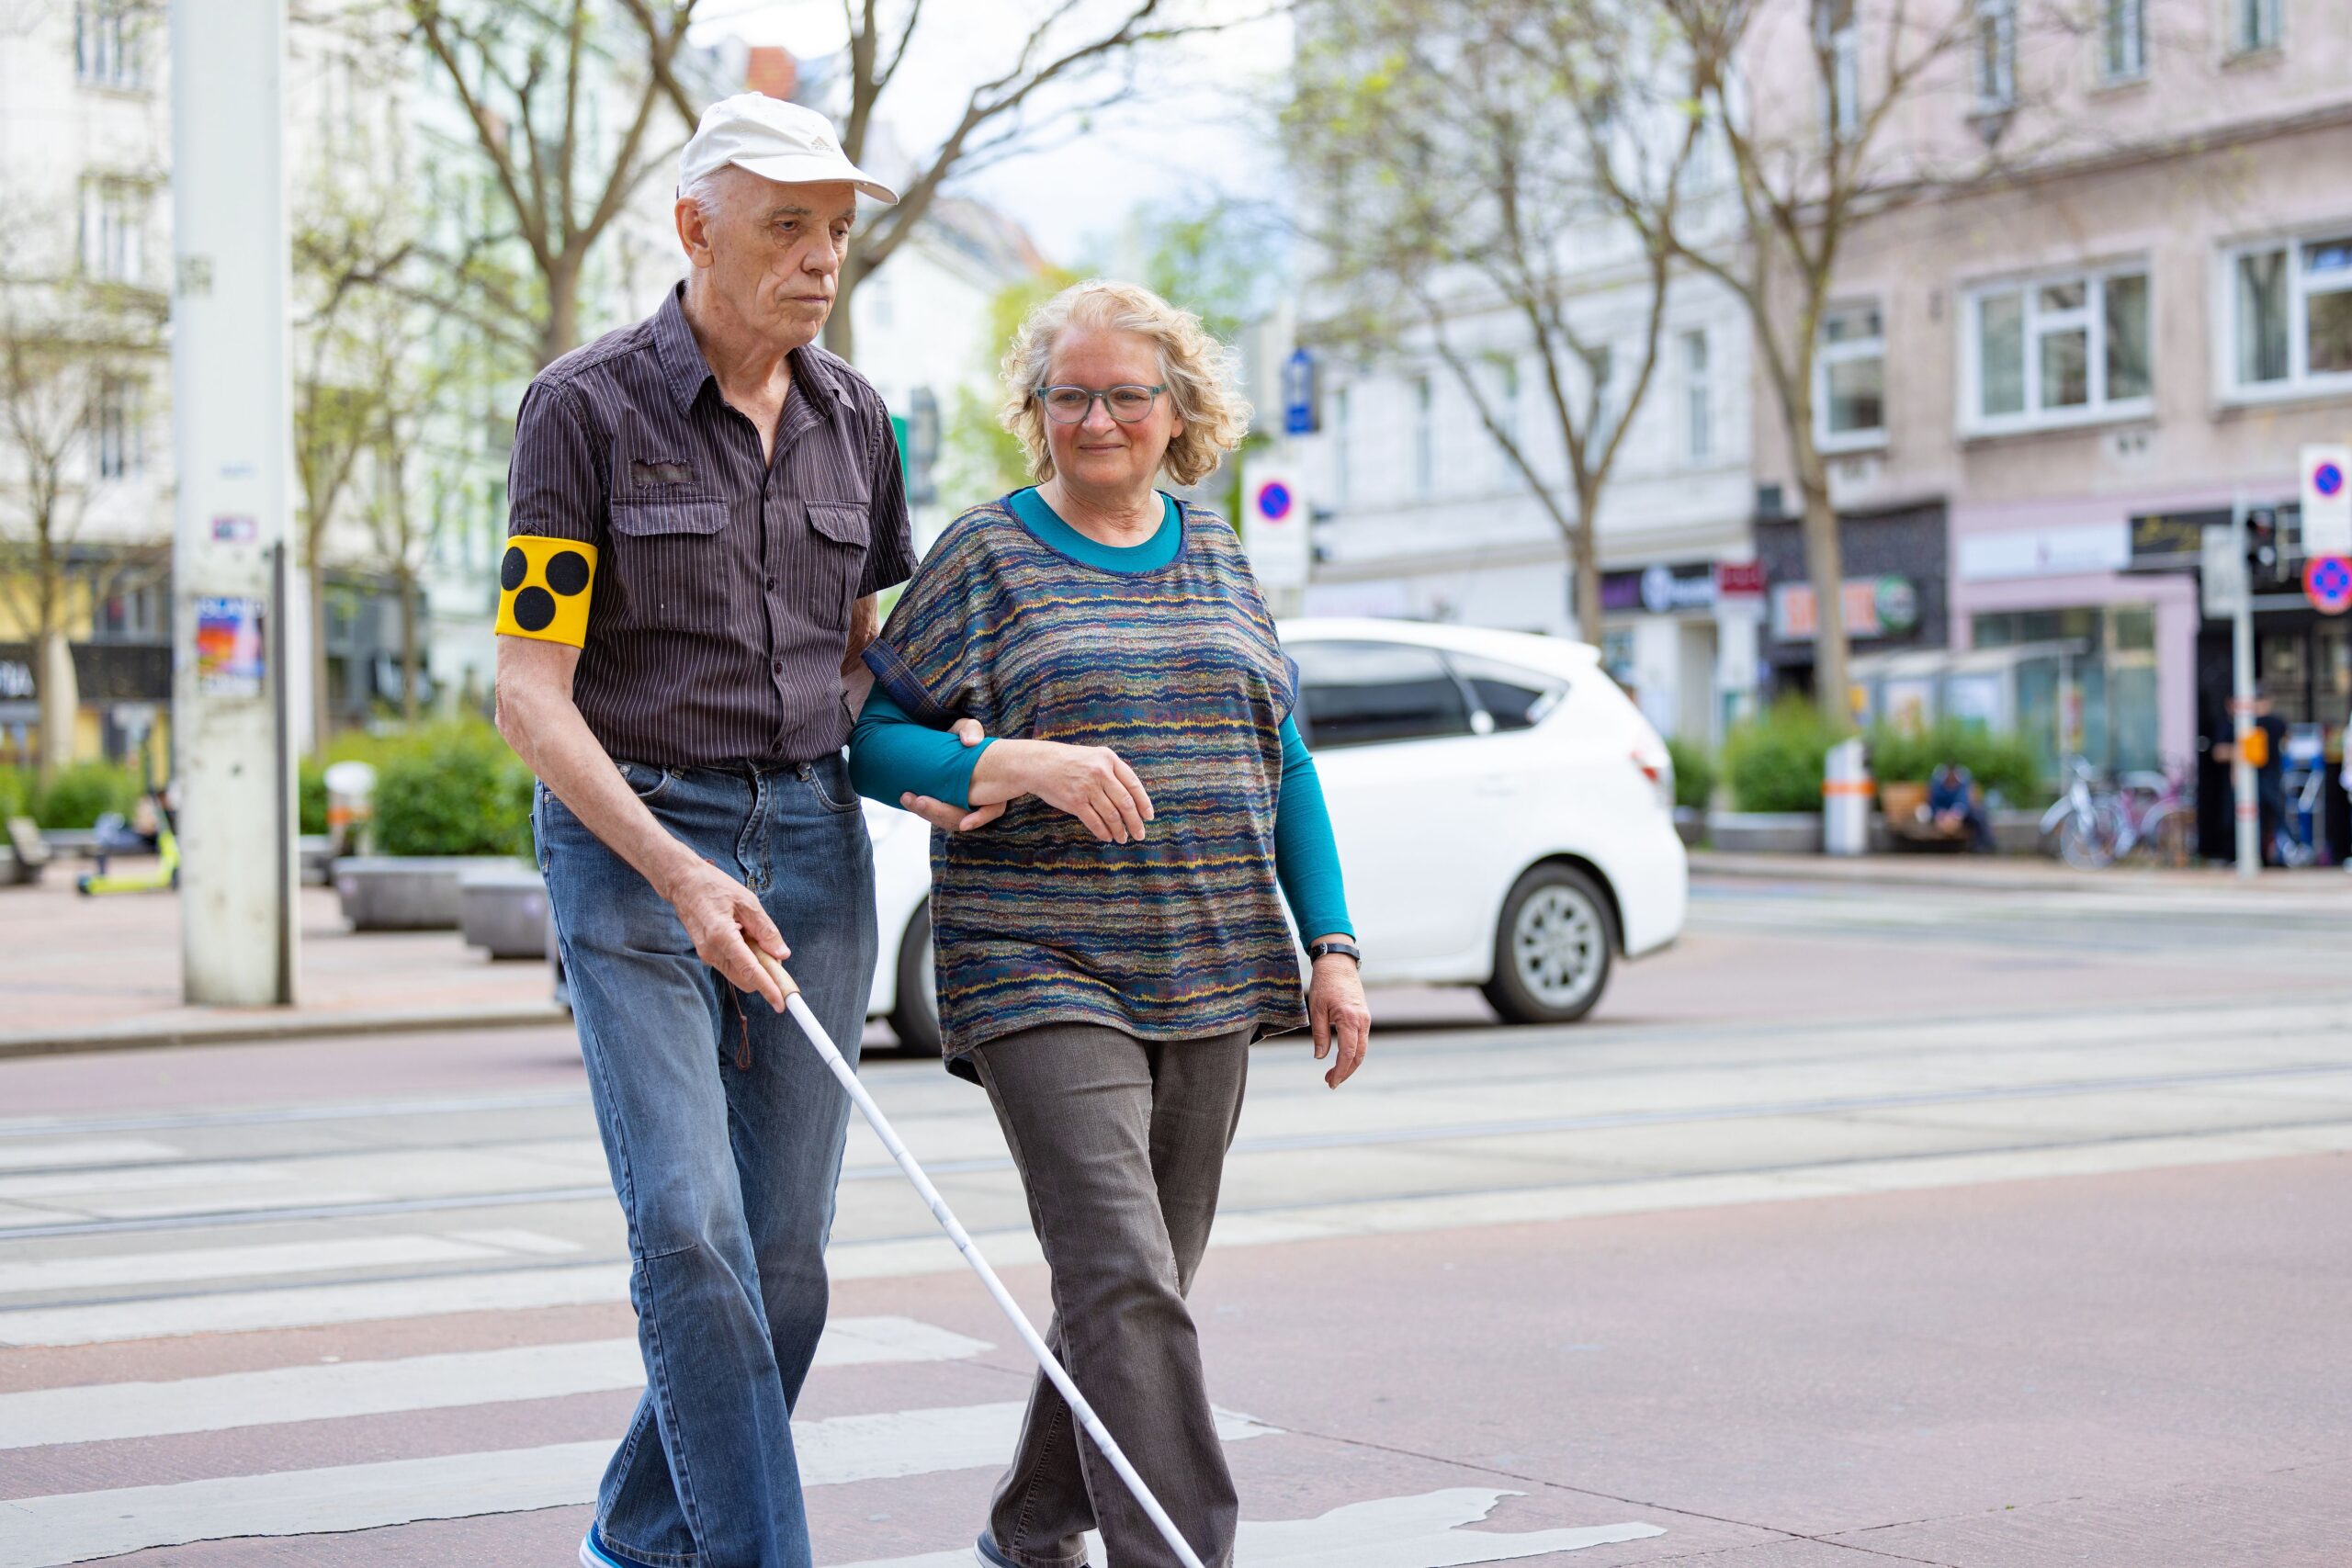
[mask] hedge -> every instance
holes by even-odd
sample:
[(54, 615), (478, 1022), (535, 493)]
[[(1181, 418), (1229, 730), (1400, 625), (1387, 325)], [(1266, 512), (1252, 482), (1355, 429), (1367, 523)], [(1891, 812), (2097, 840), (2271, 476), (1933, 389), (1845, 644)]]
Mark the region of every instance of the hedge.
[(1826, 753), (1846, 733), (1825, 718), (1812, 704), (1792, 696), (1732, 731), (1724, 750), (1724, 766), (1736, 809), (1750, 812), (1804, 812), (1820, 810)]
[(1720, 776), (1715, 758), (1704, 746), (1670, 737), (1667, 743), (1674, 772), (1676, 803), (1678, 807), (1703, 811), (1710, 806)]
[(130, 766), (91, 760), (61, 769), (45, 788), (33, 784), (28, 790), (30, 814), (44, 829), (83, 829), (94, 827), (99, 817), (111, 812), (127, 816), (134, 810), (142, 788), (140, 773)]
[(2030, 806), (2048, 796), (2031, 748), (2016, 736), (1996, 735), (1982, 725), (1946, 718), (1926, 728), (1907, 729), (1883, 723), (1873, 728), (1868, 735), (1871, 773), (1878, 782), (1928, 782), (1939, 765), (1954, 761), (1967, 768), (1989, 797), (1997, 795), (2010, 806)]
[(375, 850), (389, 855), (528, 855), (533, 779), (529, 772), (488, 723), (471, 719), (433, 725), (401, 737), (385, 739), (366, 749), (378, 772), (373, 811)]

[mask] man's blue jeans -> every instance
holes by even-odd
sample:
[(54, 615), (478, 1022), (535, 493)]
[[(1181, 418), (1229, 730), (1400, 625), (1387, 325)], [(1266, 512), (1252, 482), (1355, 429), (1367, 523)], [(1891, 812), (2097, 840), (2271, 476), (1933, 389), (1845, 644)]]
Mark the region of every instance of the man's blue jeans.
[[(812, 1559), (788, 1420), (822, 1330), (829, 1298), (824, 1256), (848, 1115), (848, 1100), (794, 1022), (704, 965), (670, 905), (542, 786), (536, 795), (534, 829), (612, 1180), (626, 1214), (647, 1390), (601, 1484), (597, 1514), (602, 1540), (618, 1555), (662, 1568), (808, 1568)], [(792, 949), (790, 967), (819, 1018), (854, 1061), (876, 957), (871, 843), (842, 760), (830, 757), (802, 766), (667, 769), (621, 762), (628, 782), (669, 832), (753, 890)]]

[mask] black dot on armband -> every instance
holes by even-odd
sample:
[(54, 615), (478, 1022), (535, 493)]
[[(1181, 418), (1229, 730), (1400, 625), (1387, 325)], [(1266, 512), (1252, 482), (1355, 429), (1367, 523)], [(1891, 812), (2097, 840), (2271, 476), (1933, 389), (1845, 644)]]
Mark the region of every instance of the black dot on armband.
[(590, 568), (585, 558), (578, 552), (567, 550), (552, 556), (546, 563), (544, 574), (547, 584), (556, 594), (566, 597), (576, 595), (588, 586), (590, 580)]
[(554, 599), (542, 588), (533, 586), (525, 589), (514, 597), (513, 611), (514, 622), (527, 632), (537, 632), (546, 629), (554, 620), (557, 608)]
[(503, 554), (500, 572), (500, 582), (502, 590), (511, 592), (522, 586), (528, 575), (528, 559), (519, 547), (510, 547)]

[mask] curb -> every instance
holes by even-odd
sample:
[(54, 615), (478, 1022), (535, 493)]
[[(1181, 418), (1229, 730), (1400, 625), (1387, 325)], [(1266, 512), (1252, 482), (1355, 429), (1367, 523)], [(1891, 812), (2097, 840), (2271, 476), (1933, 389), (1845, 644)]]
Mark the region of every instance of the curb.
[(156, 1048), (286, 1042), (294, 1040), (439, 1031), (480, 1031), (571, 1024), (571, 1013), (549, 1003), (509, 1004), (459, 1010), (445, 1009), (402, 1010), (187, 1019), (163, 1022), (139, 1018), (74, 1031), (0, 1034), (0, 1059)]
[(1691, 851), (1687, 858), (1690, 874), (1738, 880), (1775, 880), (1851, 886), (1896, 886), (1988, 892), (2036, 892), (2099, 895), (2134, 894), (2204, 901), (2217, 908), (2248, 908), (2289, 899), (2299, 912), (2352, 911), (2352, 879), (2338, 872), (2320, 880), (2271, 871), (2250, 886), (2221, 873), (2172, 873), (2127, 868), (2104, 872), (2073, 872), (2055, 868), (1955, 874), (1936, 869), (1930, 857), (1879, 854), (1848, 859), (1814, 855), (1719, 854), (1715, 852)]

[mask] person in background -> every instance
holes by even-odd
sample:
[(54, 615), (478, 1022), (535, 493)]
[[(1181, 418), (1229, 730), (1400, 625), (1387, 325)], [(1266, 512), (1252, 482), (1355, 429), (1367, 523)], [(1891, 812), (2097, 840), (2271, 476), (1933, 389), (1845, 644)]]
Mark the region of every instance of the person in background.
[[(1336, 846), (1312, 762), (1294, 720), (1297, 680), (1234, 531), (1224, 520), (1154, 488), (1204, 479), (1247, 429), (1228, 354), (1187, 313), (1139, 287), (1101, 280), (1077, 285), (1034, 311), (1005, 357), (1004, 423), (1023, 442), (1037, 484), (967, 512), (940, 537), (865, 658), (876, 682), (852, 739), (851, 775), (865, 795), (914, 807), (948, 832), (934, 840), (933, 912), (943, 1037), (951, 1071), (983, 1084), (1005, 1134), (1051, 1273), (1055, 1317), (1048, 1340), (1204, 1564), (1228, 1565), (1239, 1516), (1185, 1297), (1204, 1253), (1256, 1039), (1308, 1023), (1334, 1089), (1362, 1062), (1370, 1031)], [(977, 1551), (996, 1568), (1064, 1568), (1085, 1561), (1085, 1532), (1097, 1527), (1118, 1568), (1171, 1568), (1177, 1560), (1041, 1376)], [(1297, 957), (1277, 887), (1307, 938), (1313, 976), (1303, 1010)], [(967, 747), (950, 728), (971, 720), (990, 739)]]
[(1996, 846), (1991, 826), (1970, 770), (1955, 762), (1939, 764), (1930, 781), (1926, 807), (1932, 824), (1941, 832), (1951, 833), (1966, 829), (1973, 853), (1993, 853)]

